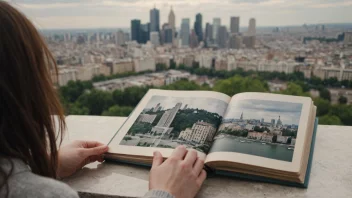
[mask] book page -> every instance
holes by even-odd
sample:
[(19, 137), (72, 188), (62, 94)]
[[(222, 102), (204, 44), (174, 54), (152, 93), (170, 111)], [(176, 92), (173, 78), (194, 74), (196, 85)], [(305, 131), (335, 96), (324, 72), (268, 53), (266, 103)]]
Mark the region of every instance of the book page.
[(210, 151), (205, 162), (218, 161), (228, 161), (274, 169), (293, 172), (299, 172), (307, 130), (309, 118), (312, 107), (312, 100), (307, 97), (301, 97), (262, 93), (243, 93), (233, 97), (224, 116), (222, 123), (219, 128)]
[(130, 116), (109, 144), (109, 153), (144, 156), (152, 156), (155, 150), (161, 151), (164, 157), (170, 156), (174, 148), (180, 145), (184, 145), (188, 148), (192, 148), (198, 151), (200, 156), (204, 159), (210, 148), (214, 136), (230, 101), (230, 97), (222, 93), (203, 91), (178, 91), (156, 90), (150, 90), (144, 97)]

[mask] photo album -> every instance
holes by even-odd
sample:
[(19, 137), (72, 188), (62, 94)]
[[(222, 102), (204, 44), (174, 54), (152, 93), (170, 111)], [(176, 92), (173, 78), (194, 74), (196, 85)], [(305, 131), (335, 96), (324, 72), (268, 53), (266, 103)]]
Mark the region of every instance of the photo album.
[(209, 173), (280, 184), (301, 187), (307, 187), (309, 182), (310, 168), (313, 155), (315, 136), (317, 124), (316, 109), (311, 98), (264, 93), (240, 93), (231, 97), (221, 93), (206, 91), (173, 91), (150, 89), (109, 143), (109, 150), (105, 157), (108, 160), (118, 161), (128, 163), (151, 166), (154, 150), (160, 151), (165, 159), (169, 157), (177, 146), (182, 145), (189, 149), (195, 149), (200, 157), (205, 161), (205, 166)]

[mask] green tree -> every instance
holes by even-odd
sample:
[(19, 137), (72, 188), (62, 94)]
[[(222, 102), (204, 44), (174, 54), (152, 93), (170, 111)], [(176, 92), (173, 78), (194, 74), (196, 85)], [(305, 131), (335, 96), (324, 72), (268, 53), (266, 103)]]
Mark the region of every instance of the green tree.
[(333, 105), (330, 112), (331, 112), (331, 114), (336, 116), (340, 118), (340, 119), (344, 125), (352, 126), (352, 105), (344, 105), (338, 104), (340, 105)]
[[(347, 104), (348, 100), (346, 97), (341, 95), (338, 100), (339, 102), (339, 104)], [(351, 117), (351, 119), (352, 119), (352, 118)]]
[(68, 114), (71, 115), (89, 115), (89, 109), (87, 107), (83, 106), (77, 102), (76, 103), (70, 104)]
[(122, 106), (122, 107), (117, 105), (113, 105), (115, 106), (112, 106), (107, 110), (102, 113), (102, 116), (125, 116), (123, 117), (129, 116), (132, 111), (133, 111), (133, 107)]
[(108, 92), (96, 90), (93, 89), (91, 92), (87, 92), (82, 95), (78, 98), (78, 102), (83, 106), (87, 107), (90, 111), (89, 114), (92, 115), (101, 115), (103, 111), (107, 109), (113, 104), (112, 95), (110, 92)]
[(228, 79), (222, 80), (217, 81), (213, 89), (215, 91), (221, 92), (226, 94), (230, 96), (240, 93), (245, 92), (268, 92), (268, 89), (265, 83), (256, 78), (252, 78), (248, 77), (243, 78), (243, 77), (237, 75), (233, 77)]
[(159, 63), (157, 64), (156, 65), (156, 71), (163, 71), (168, 69), (166, 65), (164, 64)]
[(324, 125), (341, 125), (343, 124), (340, 119), (340, 118), (334, 115), (326, 115), (319, 118), (319, 124)]
[(330, 90), (323, 88), (325, 89), (321, 89), (320, 92), (320, 97), (326, 100), (331, 101), (331, 95), (329, 91)]
[(78, 97), (84, 93), (84, 91), (92, 89), (93, 86), (91, 81), (84, 81), (86, 82), (78, 81), (69, 81), (67, 85), (59, 88), (59, 92), (62, 98), (63, 98), (69, 102), (75, 102), (78, 98)]
[(315, 98), (314, 101), (315, 106), (317, 106), (317, 116), (322, 116), (328, 114), (331, 108), (331, 105), (329, 101), (327, 100), (325, 100), (321, 98)]
[(309, 94), (303, 91), (302, 87), (299, 85), (295, 83), (291, 82), (289, 84), (288, 82), (287, 89), (280, 92), (280, 94), (290, 95), (299, 96), (309, 96)]

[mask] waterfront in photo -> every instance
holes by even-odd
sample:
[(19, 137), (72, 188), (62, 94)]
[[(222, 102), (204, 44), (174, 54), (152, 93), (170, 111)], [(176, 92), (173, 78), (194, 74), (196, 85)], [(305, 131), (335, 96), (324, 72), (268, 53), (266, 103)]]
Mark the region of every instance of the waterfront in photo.
[(292, 162), (293, 155), (294, 151), (292, 147), (286, 144), (268, 143), (261, 142), (239, 137), (224, 136), (218, 138), (214, 141), (210, 151), (210, 153), (215, 152), (235, 152), (245, 154), (253, 155), (263, 157), (280, 160), (285, 161)]

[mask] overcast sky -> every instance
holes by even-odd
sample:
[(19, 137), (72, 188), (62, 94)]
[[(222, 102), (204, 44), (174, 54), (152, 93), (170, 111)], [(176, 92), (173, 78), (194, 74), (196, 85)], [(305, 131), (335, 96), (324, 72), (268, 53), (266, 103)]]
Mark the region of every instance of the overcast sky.
[(223, 116), (225, 112), (227, 107), (227, 103), (224, 102), (224, 101), (211, 98), (203, 98), (205, 97), (199, 98), (190, 97), (186, 98), (177, 97), (157, 96), (153, 96), (148, 103), (146, 107), (147, 108), (149, 109), (155, 107), (159, 102), (161, 106), (162, 106), (164, 110), (173, 108), (178, 103), (182, 103), (182, 105), (181, 109), (183, 109), (185, 105), (188, 105), (188, 108), (201, 109), (207, 110), (208, 112), (220, 114), (218, 115)]
[(149, 22), (149, 10), (155, 6), (160, 10), (161, 24), (167, 21), (167, 17), (172, 5), (176, 15), (176, 22), (178, 28), (182, 18), (190, 18), (192, 25), (197, 12), (203, 13), (203, 23), (210, 21), (215, 17), (221, 17), (223, 25), (229, 25), (229, 20), (230, 16), (241, 16), (241, 26), (247, 26), (249, 19), (252, 17), (257, 18), (257, 26), (277, 26), (310, 24), (325, 23), (348, 23), (352, 22), (352, 0), (166, 0), (62, 0), (5, 0), (12, 2), (31, 19), (32, 19), (39, 28), (47, 29), (58, 28), (93, 28), (120, 27), (125, 28), (130, 26), (130, 20), (136, 18), (141, 19), (143, 23)]
[(254, 119), (261, 120), (263, 117), (265, 122), (271, 122), (271, 119), (275, 119), (276, 123), (280, 115), (281, 116), (281, 120), (283, 124), (293, 124), (298, 125), (300, 119), (302, 108), (302, 104), (297, 103), (281, 102), (262, 100), (240, 100), (242, 101), (237, 101), (233, 103), (228, 107), (228, 111), (223, 119), (240, 119), (241, 114), (243, 111), (243, 119)]

